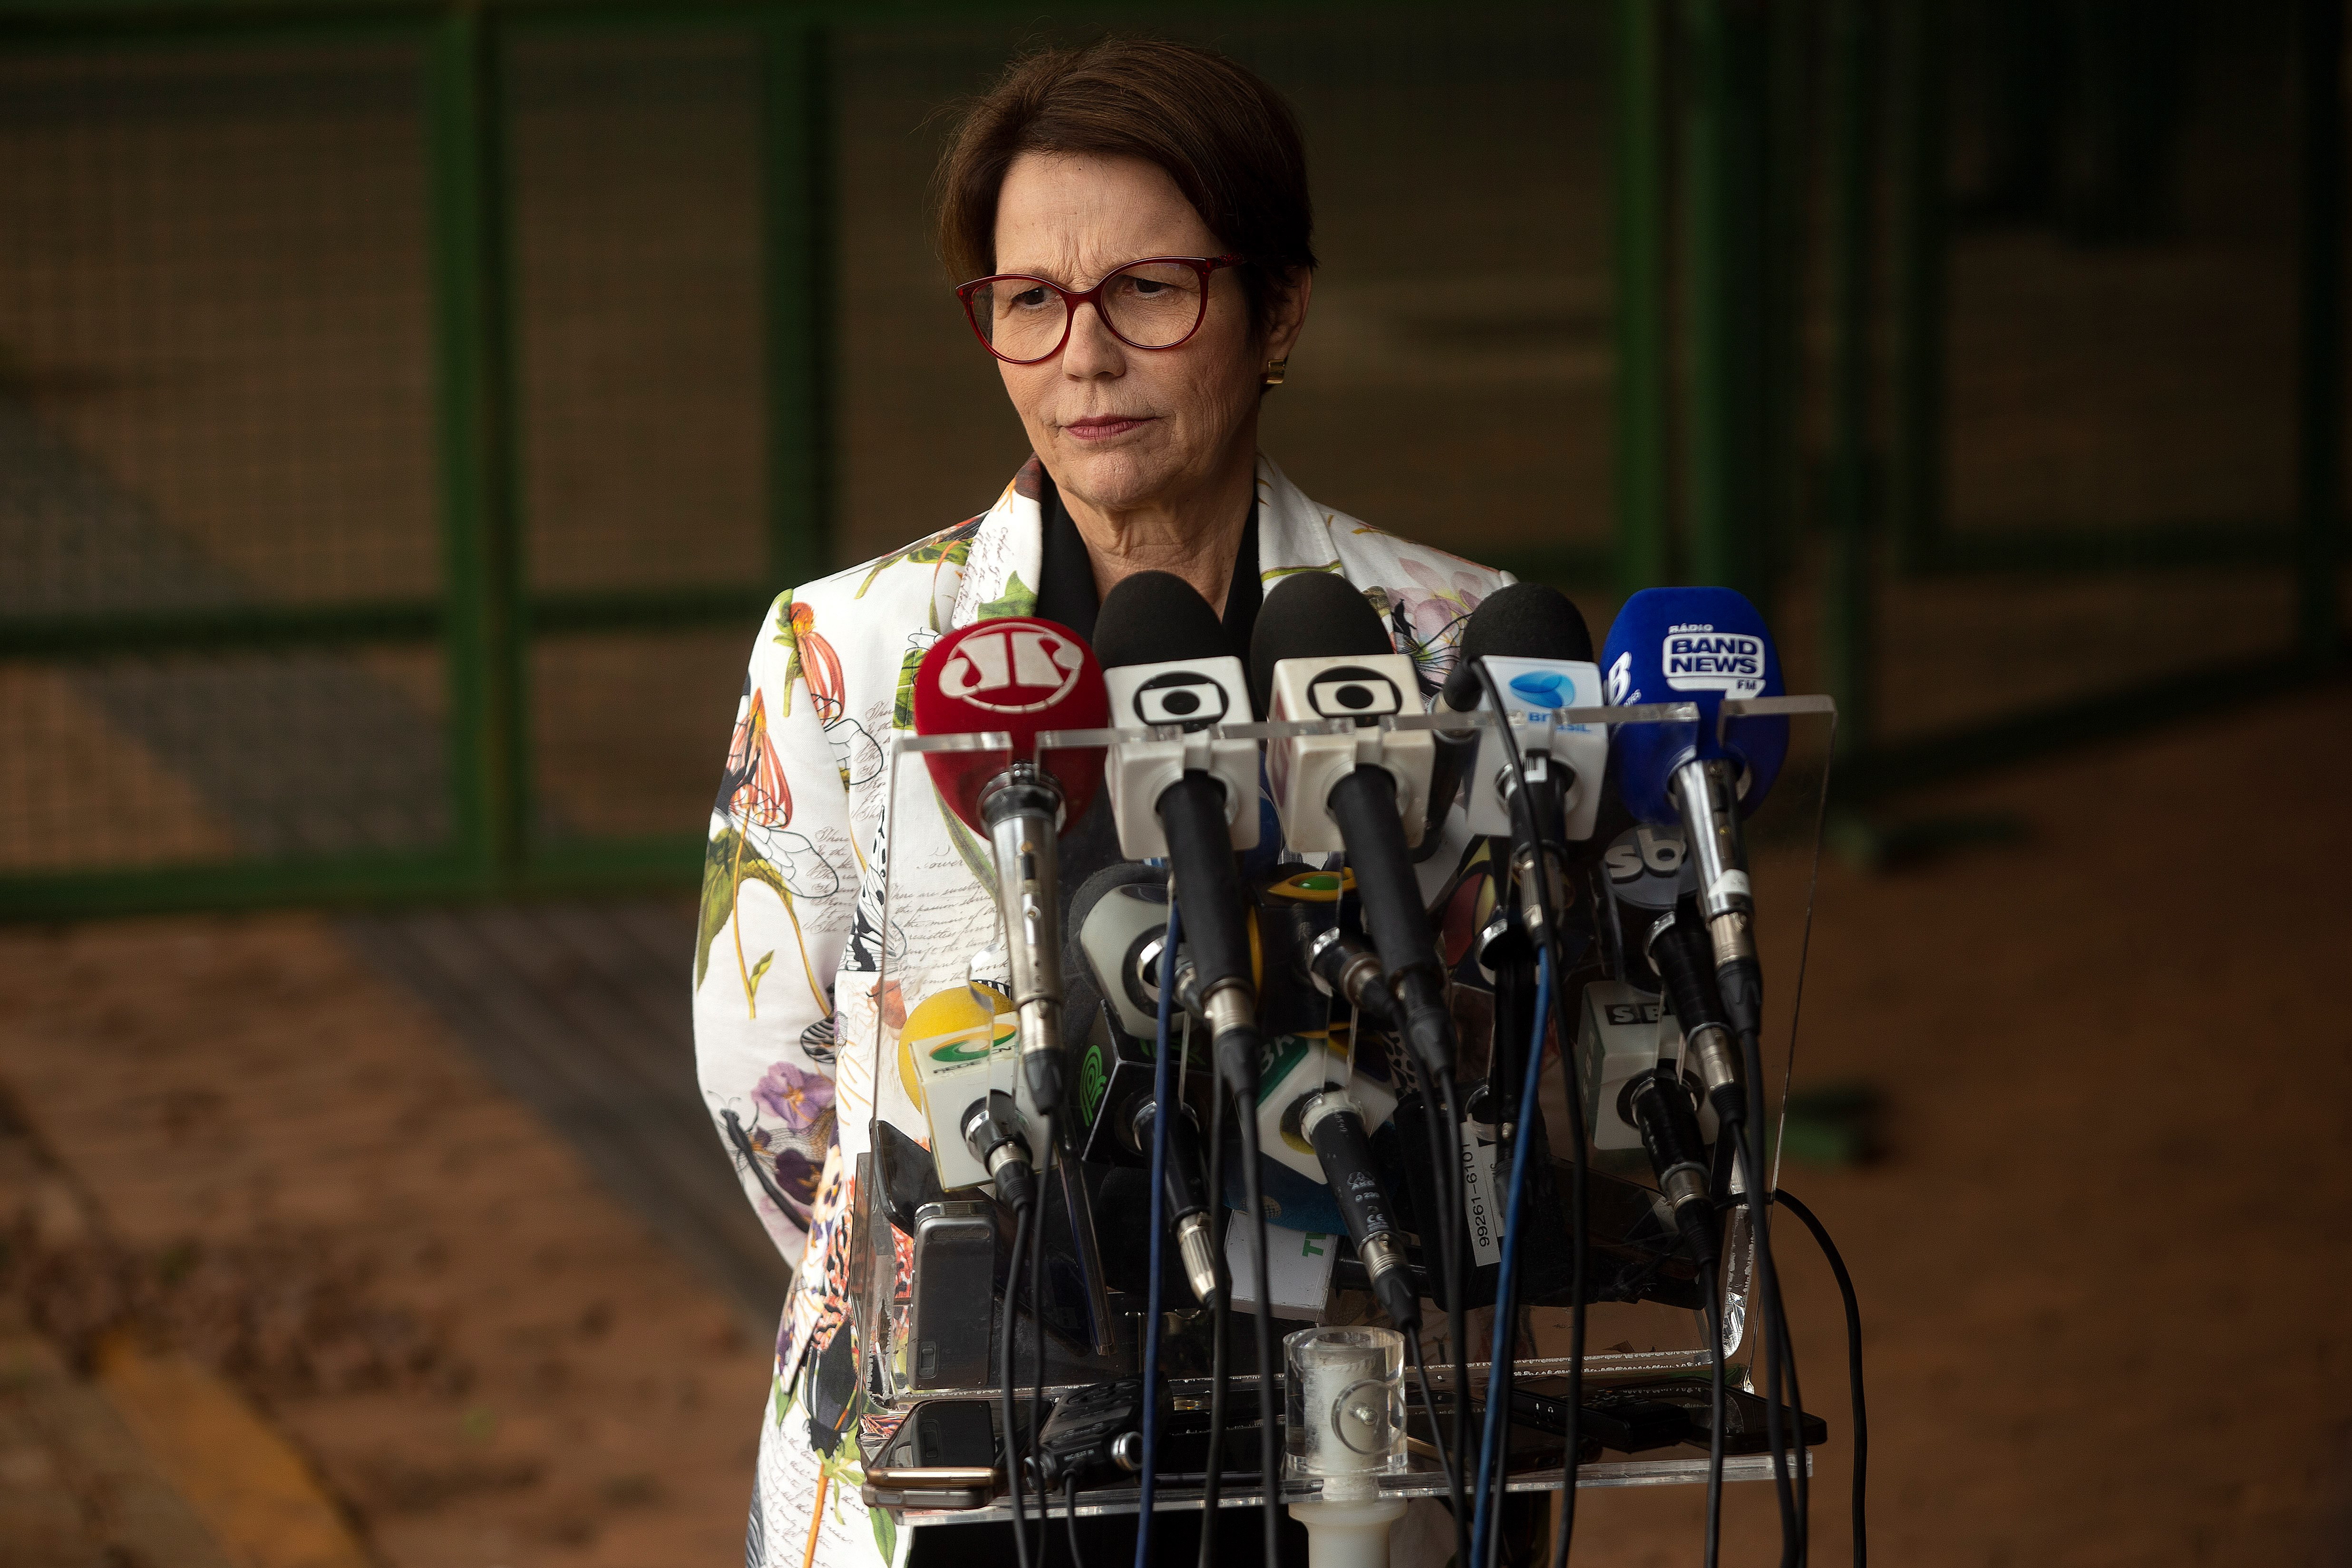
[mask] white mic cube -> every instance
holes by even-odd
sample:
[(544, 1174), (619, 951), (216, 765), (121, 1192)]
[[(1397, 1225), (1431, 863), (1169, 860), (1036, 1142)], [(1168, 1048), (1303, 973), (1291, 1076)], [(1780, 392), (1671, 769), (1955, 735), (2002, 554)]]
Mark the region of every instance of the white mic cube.
[(1341, 852), (1347, 847), (1328, 803), (1333, 786), (1365, 762), (1381, 767), (1394, 778), (1406, 842), (1416, 846), (1422, 836), (1434, 758), (1434, 738), (1427, 730), (1381, 730), (1378, 719), (1423, 713), (1414, 664), (1405, 654), (1380, 655), (1340, 655), (1282, 660), (1274, 666), (1270, 719), (1280, 721), (1346, 719), (1357, 725), (1353, 733), (1288, 737), (1268, 742), (1267, 772), (1288, 848), (1305, 853)]
[(1217, 724), (1247, 721), (1252, 714), (1246, 672), (1239, 657), (1226, 656), (1112, 667), (1104, 671), (1114, 726), (1120, 728), (1180, 727), (1190, 733), (1181, 739), (1118, 742), (1108, 750), (1106, 772), (1122, 855), (1129, 859), (1163, 858), (1170, 852), (1156, 805), (1161, 794), (1190, 768), (1212, 773), (1223, 787), (1233, 848), (1247, 850), (1259, 843), (1258, 744), (1244, 738), (1211, 738), (1205, 732)]
[[(1600, 668), (1592, 663), (1496, 656), (1482, 661), (1502, 692), (1517, 735), (1524, 765), (1541, 756), (1551, 765), (1571, 769), (1571, 783), (1562, 796), (1563, 833), (1571, 842), (1589, 839), (1594, 831), (1608, 758), (1609, 737), (1606, 726), (1578, 724), (1552, 726), (1549, 715), (1558, 708), (1603, 706)], [(1467, 826), (1474, 835), (1508, 835), (1514, 831), (1504, 785), (1510, 767), (1499, 727), (1482, 727), (1467, 804)]]

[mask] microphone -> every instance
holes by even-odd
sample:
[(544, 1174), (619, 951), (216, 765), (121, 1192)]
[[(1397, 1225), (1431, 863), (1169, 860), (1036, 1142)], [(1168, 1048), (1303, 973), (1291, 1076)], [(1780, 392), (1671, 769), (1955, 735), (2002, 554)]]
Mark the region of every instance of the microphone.
[(1048, 1114), (1060, 1107), (1066, 1084), (1061, 1025), (1062, 984), (1057, 845), (1060, 832), (1083, 816), (1100, 780), (1101, 749), (1066, 749), (1041, 756), (1035, 740), (1042, 730), (1100, 727), (1108, 718), (1108, 699), (1100, 670), (1083, 639), (1055, 622), (1007, 616), (982, 621), (946, 634), (926, 653), (913, 680), (913, 728), (923, 737), (1005, 731), (1012, 738), (1010, 758), (992, 751), (929, 751), (922, 754), (935, 786), (955, 817), (990, 841), (997, 875), (996, 897), (1005, 929), (1024, 1081), (1035, 1105)]
[(1097, 622), (1114, 721), (1121, 727), (1173, 727), (1182, 737), (1118, 743), (1107, 766), (1122, 854), (1167, 857), (1192, 972), (1188, 1006), (1196, 1005), (1211, 1025), (1213, 1053), (1222, 1076), (1235, 1093), (1255, 1094), (1262, 1054), (1245, 893), (1233, 851), (1255, 846), (1258, 838), (1257, 746), (1251, 740), (1213, 738), (1208, 733), (1217, 723), (1251, 719), (1250, 691), (1240, 660), (1229, 653), (1222, 622), (1192, 586), (1171, 573), (1146, 570), (1121, 580), (1105, 598)]
[(1254, 633), (1251, 657), (1253, 693), (1274, 720), (1349, 720), (1354, 733), (1286, 737), (1268, 743), (1266, 768), (1288, 846), (1301, 852), (1344, 850), (1353, 872), (1363, 917), (1388, 982), (1401, 1000), (1406, 1044), (1433, 1073), (1451, 1071), (1454, 1053), (1453, 1024), (1445, 998), (1445, 975), (1412, 863), (1406, 824), (1421, 836), (1435, 747), (1428, 731), (1380, 730), (1380, 716), (1418, 714), (1422, 708), (1412, 661), (1393, 652), (1380, 620), (1355, 588), (1333, 573), (1301, 573), (1286, 579), (1267, 595)]
[[(1218, 1291), (1215, 1241), (1204, 1165), (1196, 1124), (1189, 1109), (1180, 1104), (1168, 1127), (1169, 1143), (1162, 1180), (1168, 1214), (1174, 1227), (1180, 1259), (1192, 1291), (1203, 1306), (1213, 1306)], [(1156, 1100), (1148, 1096), (1137, 1101), (1124, 1120), (1122, 1135), (1131, 1154), (1145, 1155), (1150, 1149), (1160, 1112)]]
[(1689, 1090), (1668, 1066), (1660, 1065), (1630, 1080), (1621, 1098), (1620, 1113), (1636, 1125), (1663, 1196), (1668, 1202), (1692, 1256), (1703, 1274), (1711, 1274), (1719, 1259), (1715, 1215), (1709, 1194), (1709, 1174), (1705, 1144)]
[(1694, 1064), (1721, 1127), (1732, 1127), (1745, 1122), (1747, 1106), (1739, 1066), (1740, 1058), (1713, 968), (1710, 939), (1695, 901), (1685, 900), (1654, 921), (1646, 937), (1646, 951), (1663, 983), (1683, 1036), (1685, 1060)]
[[(1072, 969), (1087, 973), (1110, 1009), (1110, 1029), (1146, 1041), (1155, 1036), (1159, 955), (1167, 925), (1166, 883), (1160, 873), (1135, 862), (1119, 862), (1097, 873), (1079, 887), (1071, 903), (1068, 957)], [(1081, 1096), (1092, 1123), (1082, 1157), (1099, 1160), (1120, 1153), (1147, 1163), (1158, 1109), (1153, 1092), (1153, 1064), (1138, 1046), (1131, 1053), (1120, 1050), (1106, 1072), (1090, 1057), (1081, 1076)], [(1215, 1250), (1204, 1161), (1192, 1116), (1184, 1112), (1171, 1123), (1164, 1186), (1182, 1265), (1196, 1296), (1207, 1306), (1216, 1291)]]
[(961, 1120), (961, 1133), (968, 1149), (986, 1168), (999, 1196), (1017, 1212), (1034, 1200), (1034, 1157), (1024, 1134), (1018, 1108), (1013, 1097), (1000, 1091), (991, 1091), (968, 1107)]
[(1393, 1210), (1376, 1172), (1362, 1108), (1348, 1092), (1327, 1089), (1308, 1100), (1299, 1123), (1319, 1160), (1349, 1235), (1368, 1274), (1376, 1297), (1399, 1331), (1417, 1331), (1421, 1322), (1418, 1298), (1392, 1216)]
[(1696, 874), (1698, 906), (1711, 946), (1716, 974), (1733, 1030), (1741, 1036), (1761, 1030), (1761, 976), (1752, 932), (1754, 907), (1740, 824), (1768, 796), (1787, 754), (1790, 729), (1786, 717), (1739, 718), (1721, 723), (1721, 702), (1779, 695), (1784, 691), (1778, 653), (1761, 616), (1744, 596), (1723, 587), (1644, 589), (1629, 598), (1612, 624), (1603, 652), (1611, 703), (1695, 702), (1701, 712), (1695, 731), (1677, 725), (1623, 725), (1616, 740), (1617, 778), (1626, 806), (1640, 820), (1655, 824), (1679, 823)]
[[(1592, 837), (1610, 743), (1602, 726), (1571, 725), (1555, 729), (1540, 747), (1520, 742), (1528, 798), (1522, 802), (1501, 729), (1482, 730), (1470, 779), (1469, 827), (1474, 833), (1508, 836), (1512, 841), (1511, 865), (1528, 936), (1539, 952), (1551, 942), (1543, 909), (1564, 910), (1574, 897), (1563, 845)], [(1556, 589), (1521, 582), (1505, 587), (1482, 601), (1465, 626), (1457, 662), (1442, 694), (1443, 706), (1456, 712), (1475, 710), (1488, 702), (1481, 664), (1502, 694), (1507, 721), (1541, 723), (1553, 709), (1601, 703), (1601, 684), (1589, 632), (1580, 611)], [(1549, 900), (1538, 898), (1538, 876)]]

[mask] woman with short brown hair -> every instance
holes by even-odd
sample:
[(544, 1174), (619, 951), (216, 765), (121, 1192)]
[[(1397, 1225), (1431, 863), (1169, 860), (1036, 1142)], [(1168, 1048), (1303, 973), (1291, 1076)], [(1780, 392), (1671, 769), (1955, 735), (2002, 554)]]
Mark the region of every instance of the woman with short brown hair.
[[(1462, 617), (1507, 576), (1392, 537), (1307, 498), (1256, 446), (1260, 399), (1283, 382), (1308, 317), (1316, 263), (1303, 144), (1293, 115), (1272, 88), (1228, 58), (1188, 45), (1115, 39), (1022, 58), (967, 113), (940, 170), (938, 239), (977, 346), (992, 355), (1034, 455), (989, 510), (891, 555), (782, 594), (756, 641), (709, 836), (694, 997), (699, 1073), (707, 1102), (764, 1222), (801, 1274), (782, 1327), (752, 1511), (750, 1563), (904, 1560), (913, 1534), (858, 1501), (856, 1435), (866, 1389), (905, 1385), (904, 1346), (857, 1344), (845, 1298), (853, 1258), (873, 1257), (856, 1175), (877, 1135), (927, 1144), (931, 1135), (909, 1078), (887, 1065), (910, 1014), (966, 980), (998, 936), (984, 847), (943, 812), (890, 812), (883, 749), (908, 723), (908, 689), (922, 652), (942, 633), (988, 616), (1034, 613), (1092, 636), (1102, 593), (1147, 568), (1175, 572), (1202, 592), (1244, 659), (1265, 588), (1296, 571), (1335, 572), (1362, 591), (1433, 693), (1451, 664)], [(1064, 842), (1064, 893), (1118, 852), (1100, 800)], [(908, 1241), (891, 1245), (905, 1290)], [(1450, 862), (1441, 853), (1428, 879), (1443, 888)]]

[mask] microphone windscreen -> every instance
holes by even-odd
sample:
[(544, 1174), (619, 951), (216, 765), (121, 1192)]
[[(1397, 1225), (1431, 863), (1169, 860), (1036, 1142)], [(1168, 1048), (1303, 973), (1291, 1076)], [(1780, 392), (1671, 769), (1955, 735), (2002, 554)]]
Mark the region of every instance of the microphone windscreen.
[(1287, 658), (1346, 655), (1374, 656), (1395, 651), (1380, 617), (1358, 589), (1336, 572), (1300, 572), (1283, 579), (1265, 598), (1253, 634), (1250, 663), (1253, 702), (1257, 714), (1270, 714), (1275, 665)]
[(1166, 571), (1144, 570), (1119, 580), (1102, 600), (1097, 619), (1095, 652), (1106, 668), (1226, 656), (1231, 651), (1222, 622), (1202, 595), (1185, 580)]
[(1581, 613), (1565, 595), (1547, 585), (1524, 582), (1507, 585), (1486, 596), (1471, 613), (1464, 626), (1455, 664), (1442, 695), (1446, 706), (1466, 713), (1479, 706), (1481, 689), (1475, 661), (1493, 656), (1591, 663), (1594, 657), (1591, 635)]
[(1742, 815), (1752, 813), (1770, 790), (1789, 746), (1789, 720), (1784, 716), (1736, 718), (1717, 737), (1720, 704), (1727, 698), (1776, 697), (1784, 691), (1777, 650), (1762, 616), (1742, 594), (1721, 587), (1669, 587), (1641, 590), (1625, 601), (1609, 632), (1602, 651), (1607, 699), (1612, 705), (1688, 702), (1701, 710), (1698, 725), (1643, 724), (1621, 725), (1612, 737), (1612, 763), (1627, 807), (1644, 822), (1669, 823), (1678, 821), (1678, 810), (1667, 793), (1671, 771), (1686, 759), (1731, 757), (1747, 771), (1739, 799)]
[(987, 784), (1014, 761), (1034, 761), (1058, 782), (1065, 795), (1065, 831), (1083, 818), (1102, 779), (1103, 748), (1059, 749), (1039, 755), (1035, 737), (1044, 730), (1101, 728), (1108, 723), (1108, 696), (1099, 665), (1085, 641), (1066, 626), (1034, 617), (998, 617), (979, 622), (944, 635), (927, 652), (915, 674), (911, 702), (914, 730), (922, 737), (1003, 731), (1011, 737), (1011, 751), (927, 752), (922, 756), (935, 785), (950, 808), (967, 826), (984, 833), (978, 800)]

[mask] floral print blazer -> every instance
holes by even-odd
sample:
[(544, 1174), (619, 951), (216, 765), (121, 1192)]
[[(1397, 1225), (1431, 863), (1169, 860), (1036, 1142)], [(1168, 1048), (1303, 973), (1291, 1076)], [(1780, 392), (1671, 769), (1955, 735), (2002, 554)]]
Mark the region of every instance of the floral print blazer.
[[(694, 970), (693, 1004), (699, 1082), (716, 1126), (771, 1237), (800, 1271), (778, 1334), (774, 1415), (762, 1451), (762, 1489), (772, 1483), (769, 1454), (804, 1352), (823, 1349), (845, 1317), (850, 1191), (874, 1111), (927, 1144), (925, 1121), (897, 1071), (876, 1071), (877, 1031), (940, 988), (963, 982), (972, 954), (996, 941), (988, 847), (902, 777), (898, 799), (931, 808), (889, 815), (888, 742), (909, 727), (912, 674), (940, 634), (984, 618), (1033, 612), (1043, 550), (1041, 465), (1033, 456), (988, 511), (894, 554), (792, 590), (777, 598), (754, 643), (709, 837)], [(1463, 618), (1509, 576), (1382, 532), (1311, 501), (1263, 455), (1257, 468), (1259, 572), (1265, 587), (1299, 571), (1336, 571), (1361, 589), (1433, 695), (1451, 667)], [(889, 926), (884, 925), (885, 863), (892, 883)]]

